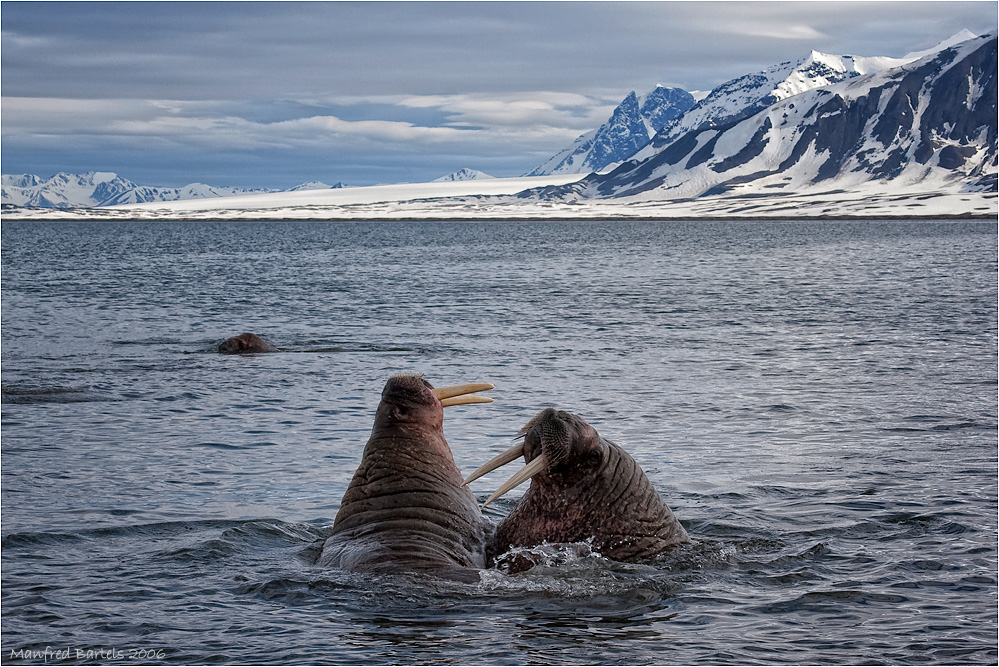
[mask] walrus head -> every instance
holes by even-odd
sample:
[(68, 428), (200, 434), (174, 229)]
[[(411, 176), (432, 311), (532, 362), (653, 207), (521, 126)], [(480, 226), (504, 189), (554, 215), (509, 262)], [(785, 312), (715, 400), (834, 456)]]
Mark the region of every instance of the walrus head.
[(476, 395), (475, 393), (492, 389), (494, 385), (486, 383), (471, 383), (435, 388), (420, 375), (400, 374), (391, 377), (386, 383), (382, 391), (380, 403), (376, 411), (374, 431), (378, 430), (380, 426), (393, 428), (418, 425), (438, 430), (443, 429), (443, 408), (456, 405), (493, 402), (491, 398)]
[(578, 416), (546, 407), (518, 432), (521, 442), (484, 464), (465, 480), (465, 485), (523, 455), (526, 465), (491, 495), (482, 506), (487, 505), (525, 481), (540, 475), (561, 487), (569, 487), (580, 482), (586, 475), (599, 466), (608, 449), (608, 443), (601, 438), (595, 429)]
[(238, 336), (230, 337), (218, 345), (218, 352), (225, 354), (247, 354), (279, 351), (256, 334), (245, 332)]

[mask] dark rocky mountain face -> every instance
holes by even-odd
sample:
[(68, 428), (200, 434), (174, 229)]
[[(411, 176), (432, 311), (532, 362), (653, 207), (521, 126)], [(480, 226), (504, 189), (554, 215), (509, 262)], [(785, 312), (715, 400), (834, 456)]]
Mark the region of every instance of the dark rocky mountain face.
[(680, 116), (695, 103), (694, 98), (682, 89), (659, 86), (641, 99), (632, 91), (615, 109), (609, 119), (596, 130), (578, 137), (573, 145), (560, 152), (527, 174), (533, 176), (561, 173), (586, 173), (596, 171), (627, 159), (650, 142), (650, 138), (667, 124)]
[(583, 164), (590, 170), (594, 170), (629, 157), (650, 140), (641, 114), (635, 93), (631, 92), (614, 111), (611, 117), (598, 131), (593, 140), (589, 155)]
[(656, 134), (670, 122), (678, 118), (696, 103), (693, 96), (681, 89), (659, 86), (646, 96), (639, 111), (642, 116), (647, 119), (650, 126)]

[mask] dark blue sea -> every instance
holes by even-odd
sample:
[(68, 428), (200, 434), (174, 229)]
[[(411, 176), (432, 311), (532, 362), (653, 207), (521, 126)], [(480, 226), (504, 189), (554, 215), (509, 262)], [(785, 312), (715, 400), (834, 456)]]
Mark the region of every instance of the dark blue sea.
[[(643, 664), (995, 665), (997, 656), (997, 230), (995, 222), (914, 221), (363, 223), (84, 223), (2, 222), (2, 663), (7, 664), (415, 664), (508, 665)], [(549, 563), (516, 575), (488, 569), (472, 585), (403, 576), (363, 576), (314, 566), (315, 544), (327, 535), (370, 430), (382, 385), (397, 372), (419, 372), (434, 385), (492, 381), (494, 404), (449, 408), (444, 428), (458, 465), (466, 473), (512, 444), (519, 428), (546, 405), (577, 413), (633, 455), (694, 539), (654, 564), (620, 564), (595, 555), (555, 554)], [(223, 356), (213, 351), (223, 337), (255, 331), (282, 349), (273, 355)], [(513, 471), (506, 467), (472, 484), (481, 501)], [(509, 512), (523, 488), (486, 508), (495, 521)]]

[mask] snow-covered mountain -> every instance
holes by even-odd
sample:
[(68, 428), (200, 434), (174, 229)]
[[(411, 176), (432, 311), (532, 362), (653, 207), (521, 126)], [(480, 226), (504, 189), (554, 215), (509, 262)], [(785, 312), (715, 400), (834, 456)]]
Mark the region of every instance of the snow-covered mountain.
[(480, 171), (467, 168), (463, 168), (451, 173), (433, 180), (432, 182), (446, 182), (465, 181), (485, 179), (490, 179), (495, 177)]
[(627, 159), (644, 146), (667, 124), (676, 119), (694, 104), (694, 98), (683, 89), (658, 86), (646, 95), (639, 97), (633, 91), (617, 106), (608, 120), (598, 128), (579, 136), (572, 145), (560, 151), (525, 176), (585, 173), (598, 171)]
[[(813, 72), (840, 82), (785, 95), (764, 106), (752, 102), (746, 111), (707, 122), (690, 124), (685, 118), (676, 126), (687, 130), (666, 129), (638, 155), (608, 174), (589, 176), (576, 184), (523, 194), (527, 196), (561, 199), (626, 197), (643, 200), (688, 198), (738, 192), (750, 196), (783, 192), (828, 191), (874, 182), (897, 185), (961, 182), (966, 190), (996, 190), (997, 142), (996, 34), (961, 42), (917, 60), (885, 69), (883, 60), (872, 65), (856, 58), (844, 69), (825, 58), (811, 58)], [(732, 100), (753, 79), (741, 78), (742, 84), (718, 88), (704, 101), (730, 95)]]
[[(0, 203), (7, 205), (55, 208), (93, 207), (221, 197), (234, 195), (273, 192), (275, 190), (219, 187), (198, 183), (194, 183), (178, 188), (144, 186), (138, 185), (111, 172), (89, 172), (85, 174), (72, 174), (61, 172), (46, 180), (33, 174), (3, 175), (0, 187)], [(346, 187), (341, 183), (332, 186), (317, 182), (310, 182), (295, 187), (290, 190), (308, 190)]]
[(342, 182), (338, 182), (334, 185), (330, 185), (320, 181), (309, 181), (288, 189), (289, 192), (294, 191), (323, 190), (344, 188), (348, 186)]
[(838, 56), (813, 51), (799, 61), (784, 62), (761, 71), (747, 74), (722, 84), (700, 100), (681, 116), (663, 126), (661, 130), (644, 149), (634, 154), (630, 159), (641, 160), (654, 154), (685, 133), (699, 128), (720, 126), (754, 114), (774, 103), (800, 93), (887, 68), (899, 66), (916, 59), (912, 57), (903, 58)]

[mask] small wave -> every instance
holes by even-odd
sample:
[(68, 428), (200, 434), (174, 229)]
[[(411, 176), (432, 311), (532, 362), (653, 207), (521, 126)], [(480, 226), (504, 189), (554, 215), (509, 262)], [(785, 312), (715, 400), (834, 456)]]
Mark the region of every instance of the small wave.
[(985, 426), (973, 421), (966, 421), (950, 424), (942, 424), (931, 427), (933, 431), (944, 431), (969, 428), (987, 428), (992, 429), (992, 426)]
[[(951, 517), (908, 512), (876, 511), (879, 507), (872, 507), (867, 518), (848, 525), (831, 526), (823, 528), (800, 531), (798, 536), (821, 537), (829, 539), (847, 538), (876, 539), (912, 539), (928, 534), (947, 535), (951, 536), (975, 532), (975, 528), (956, 521)], [(845, 507), (850, 504), (839, 503)]]
[(293, 550), (289, 555), (290, 559), (321, 537), (321, 532), (314, 527), (304, 524), (290, 524), (275, 520), (260, 519), (234, 522), (213, 526), (211, 530), (198, 532), (198, 538), (180, 547), (173, 547), (159, 552), (157, 556), (162, 560), (201, 563), (225, 560), (237, 554), (254, 554), (270, 550)]
[(947, 431), (965, 429), (980, 429), (995, 430), (995, 423), (983, 423), (970, 417), (951, 415), (920, 415), (907, 416), (902, 418), (903, 425), (885, 426), (882, 430), (888, 432), (906, 433), (910, 432)]
[(403, 342), (397, 343), (373, 342), (333, 339), (310, 339), (291, 342), (288, 346), (281, 346), (282, 351), (298, 353), (387, 353), (410, 352), (424, 353), (428, 351), (428, 347)]
[(863, 605), (874, 602), (879, 603), (903, 604), (908, 602), (909, 598), (900, 594), (877, 593), (855, 590), (842, 589), (844, 590), (829, 590), (808, 592), (789, 600), (780, 601), (757, 606), (755, 610), (765, 614), (799, 613), (807, 611), (818, 612), (837, 610), (837, 613), (845, 613), (837, 607), (846, 603), (853, 603), (859, 605)]
[(883, 431), (895, 433), (921, 433), (947, 431), (966, 429), (970, 429), (995, 430), (995, 426), (983, 424), (973, 421), (961, 421), (961, 422), (942, 424), (938, 424), (921, 428), (908, 426), (888, 427), (882, 429)]
[(151, 338), (136, 340), (117, 340), (111, 341), (112, 345), (119, 346), (172, 346), (189, 344), (185, 341), (176, 338), (160, 337), (153, 337)]
[(261, 447), (269, 447), (278, 446), (278, 443), (271, 441), (258, 441), (240, 444), (209, 442), (197, 443), (191, 446), (213, 449), (240, 451), (254, 449)]
[(401, 345), (388, 345), (357, 343), (344, 343), (331, 345), (312, 347), (308, 347), (304, 349), (292, 349), (287, 351), (293, 352), (308, 353), (387, 353), (410, 352), (417, 352), (421, 351), (419, 348)]
[(1, 549), (16, 549), (20, 547), (41, 546), (55, 546), (78, 541), (84, 539), (80, 534), (65, 533), (26, 532), (24, 533), (15, 533), (4, 536), (0, 542)]
[[(269, 341), (278, 347), (277, 353), (306, 354), (337, 353), (383, 353), (387, 354), (404, 353), (428, 354), (435, 351), (428, 347), (402, 343), (397, 344), (385, 343), (373, 343), (350, 341), (307, 340), (291, 342), (286, 344), (281, 341)], [(220, 340), (213, 340), (200, 343), (196, 349), (185, 351), (185, 354), (217, 354)], [(119, 341), (118, 345), (138, 345), (147, 343), (139, 341), (135, 342)], [(236, 356), (251, 357), (261, 356), (254, 354)]]
[(280, 601), (284, 603), (293, 604), (309, 601), (315, 597), (309, 581), (286, 578), (280, 578), (261, 582), (248, 582), (238, 585), (235, 590), (237, 594), (258, 598), (268, 601)]
[(0, 387), (0, 392), (3, 404), (32, 404), (55, 403), (100, 402), (120, 400), (107, 395), (80, 388), (61, 386), (35, 386), (24, 384), (14, 386), (8, 385)]
[(110, 537), (142, 538), (159, 538), (192, 533), (216, 533), (218, 538), (229, 542), (266, 541), (278, 541), (288, 544), (306, 544), (323, 536), (323, 530), (308, 524), (298, 524), (286, 523), (276, 519), (256, 519), (244, 520), (222, 519), (209, 519), (192, 521), (173, 521), (98, 527), (86, 529), (70, 533), (60, 532), (21, 532), (8, 534), (2, 538), (2, 548), (36, 545), (55, 545), (84, 540), (104, 540)]

